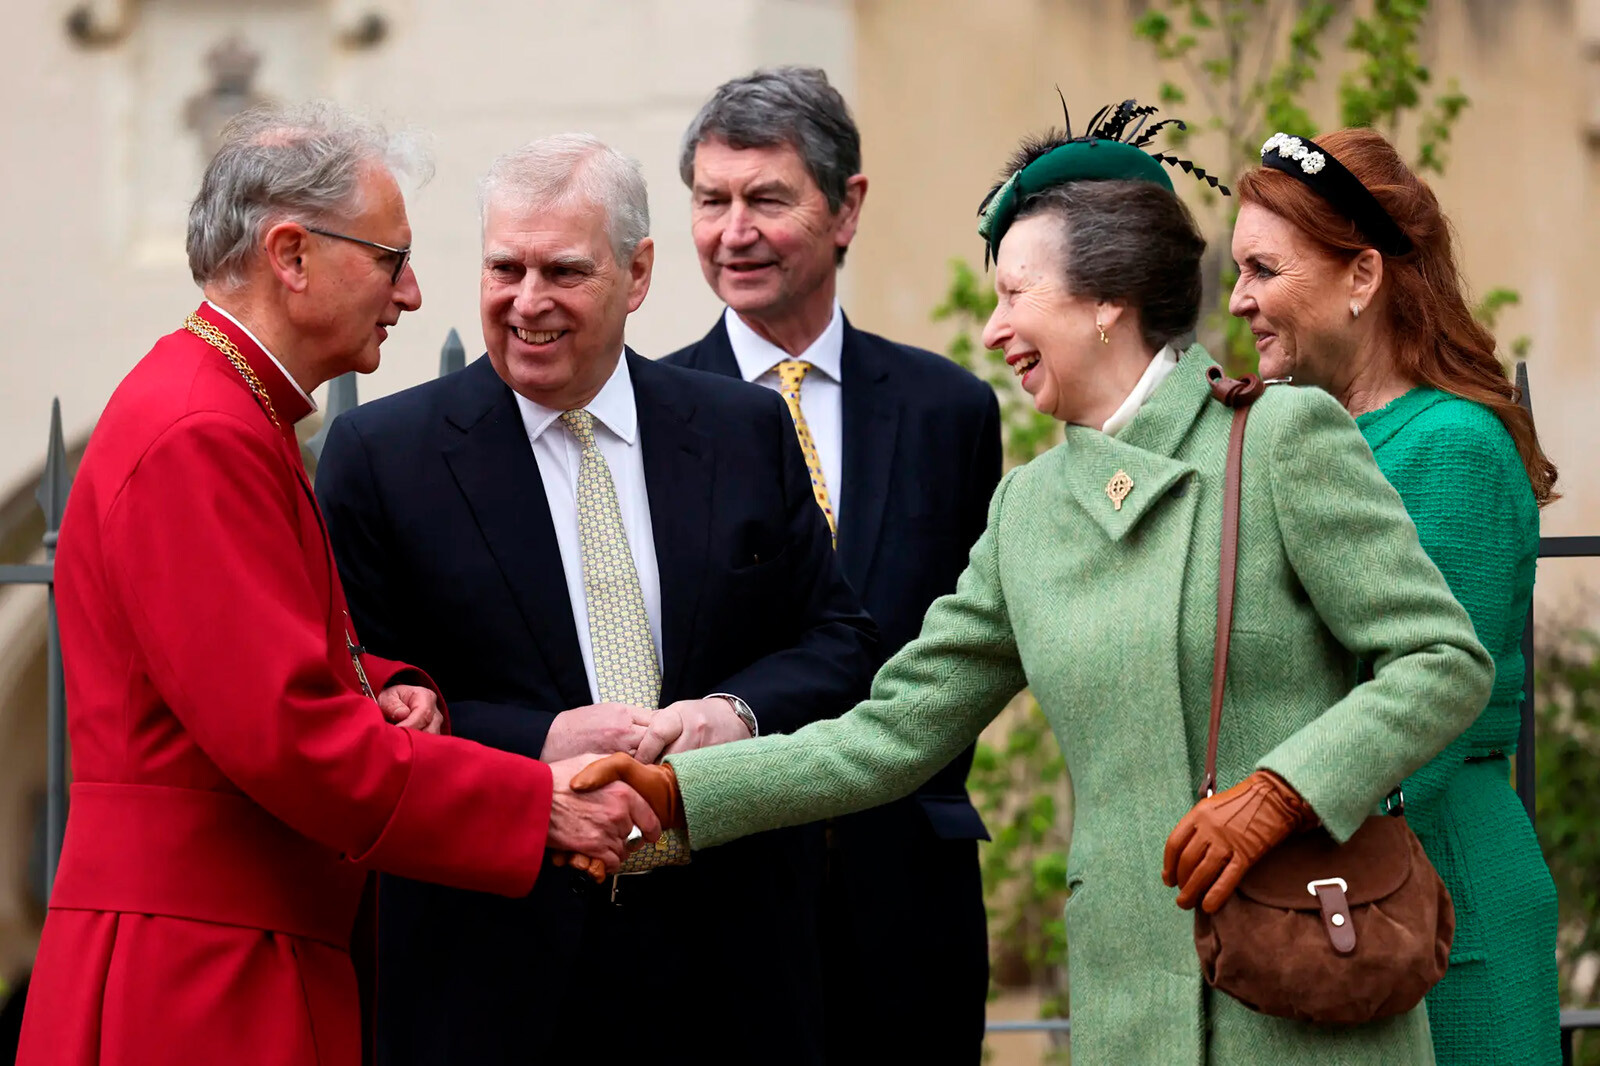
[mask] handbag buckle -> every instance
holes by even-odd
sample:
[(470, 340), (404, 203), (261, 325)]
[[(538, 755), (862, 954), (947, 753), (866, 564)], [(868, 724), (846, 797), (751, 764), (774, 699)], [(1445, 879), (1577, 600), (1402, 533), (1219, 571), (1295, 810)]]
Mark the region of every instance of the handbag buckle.
[(1342, 878), (1336, 877), (1314, 880), (1307, 884), (1308, 894), (1316, 896), (1318, 887), (1331, 887), (1336, 886), (1341, 892), (1348, 893), (1348, 883)]

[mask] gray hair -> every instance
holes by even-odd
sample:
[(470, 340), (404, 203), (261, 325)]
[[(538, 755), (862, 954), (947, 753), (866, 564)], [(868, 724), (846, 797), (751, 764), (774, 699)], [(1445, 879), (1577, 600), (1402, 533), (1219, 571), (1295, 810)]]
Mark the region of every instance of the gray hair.
[(239, 285), (245, 280), (245, 266), (269, 227), (285, 219), (314, 221), (349, 217), (360, 212), (360, 179), (374, 163), (397, 175), (426, 180), (430, 167), (414, 134), (387, 132), (381, 125), (324, 100), (293, 105), (256, 107), (239, 114), (224, 127), (221, 146), (208, 165), (189, 214), (186, 244), (191, 273), (198, 284)]
[[(685, 185), (693, 189), (695, 154), (701, 142), (719, 140), (735, 149), (760, 148), (787, 144), (794, 148), (825, 198), (831, 212), (837, 213), (846, 199), (849, 179), (861, 172), (860, 135), (843, 97), (829, 82), (822, 68), (786, 66), (766, 69), (723, 83), (702, 107), (686, 130), (680, 153), (680, 175)], [(835, 266), (844, 264), (846, 248), (835, 248)]]
[(1068, 291), (1075, 296), (1125, 305), (1137, 313), (1144, 341), (1156, 350), (1195, 329), (1202, 295), (1201, 261), (1206, 245), (1189, 210), (1175, 194), (1158, 185), (1146, 181), (1083, 180), (1052, 187), (1024, 199), (1014, 221), (1045, 215), (1061, 226), (1062, 268)]
[(680, 175), (686, 186), (693, 187), (695, 150), (705, 140), (721, 140), (736, 150), (788, 144), (795, 149), (832, 210), (837, 213), (846, 198), (849, 179), (861, 172), (860, 135), (842, 95), (830, 84), (824, 71), (814, 67), (786, 66), (761, 70), (722, 84), (702, 107), (686, 130), (680, 153)]
[(639, 162), (586, 133), (566, 133), (537, 140), (496, 159), (480, 183), (480, 216), (486, 224), (489, 208), (503, 197), (512, 197), (518, 205), (531, 208), (564, 206), (575, 202), (592, 204), (605, 210), (607, 234), (618, 263), (629, 263), (641, 242), (649, 236), (650, 221), (647, 188)]

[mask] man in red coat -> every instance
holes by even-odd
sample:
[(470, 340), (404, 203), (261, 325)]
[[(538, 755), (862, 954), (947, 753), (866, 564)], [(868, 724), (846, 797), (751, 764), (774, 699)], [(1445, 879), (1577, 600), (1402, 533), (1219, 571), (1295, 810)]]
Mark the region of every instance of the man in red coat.
[[(327, 105), (243, 115), (208, 168), (189, 220), (188, 258), (207, 301), (131, 370), (108, 403), (82, 461), (60, 538), (56, 572), (74, 774), (66, 839), (31, 984), (18, 1061), (23, 1066), (184, 1063), (356, 1066), (363, 1058), (364, 952), (351, 950), (364, 891), (374, 870), (514, 897), (529, 892), (549, 846), (622, 860), (635, 823), (653, 840), (660, 828), (646, 805), (622, 785), (595, 801), (566, 787), (587, 757), (548, 765), (450, 737), (433, 683), (417, 669), (362, 653), (293, 431), (317, 385), (345, 371), (373, 371), (387, 328), (420, 303), (403, 198), (393, 176), (394, 141)], [(426, 1010), (427, 989), (403, 990)]]

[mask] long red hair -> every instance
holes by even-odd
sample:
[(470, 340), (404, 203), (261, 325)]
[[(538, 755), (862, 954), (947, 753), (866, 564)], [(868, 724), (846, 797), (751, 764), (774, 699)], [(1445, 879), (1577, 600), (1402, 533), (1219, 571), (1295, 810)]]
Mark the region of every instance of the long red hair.
[[(1469, 311), (1453, 250), (1451, 228), (1431, 188), (1410, 169), (1384, 137), (1369, 128), (1345, 128), (1315, 138), (1369, 190), (1415, 246), (1405, 256), (1383, 256), (1383, 287), (1388, 291), (1387, 314), (1397, 367), (1412, 380), (1491, 408), (1512, 436), (1540, 507), (1556, 499), (1557, 468), (1542, 451), (1531, 415), (1518, 401), (1518, 394), (1496, 354), (1496, 339)], [(1330, 253), (1347, 258), (1372, 245), (1354, 224), (1304, 183), (1276, 169), (1257, 167), (1245, 172), (1235, 187), (1240, 203), (1254, 203), (1291, 222)]]

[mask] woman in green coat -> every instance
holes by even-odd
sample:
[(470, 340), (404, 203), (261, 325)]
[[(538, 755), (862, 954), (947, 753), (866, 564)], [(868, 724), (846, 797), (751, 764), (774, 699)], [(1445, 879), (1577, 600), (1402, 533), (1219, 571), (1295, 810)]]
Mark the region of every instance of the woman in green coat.
[[(1432, 192), (1377, 132), (1350, 128), (1296, 146), (1279, 137), (1268, 141), (1263, 167), (1244, 175), (1233, 253), (1241, 268), (1231, 307), (1256, 333), (1263, 373), (1326, 389), (1347, 407), (1408, 508), (1424, 546), (1467, 611), (1497, 667), (1493, 693), (1472, 727), (1404, 783), (1408, 818), (1453, 897), (1457, 922), (1448, 972), (1427, 998), (1437, 1061), (1452, 1066), (1535, 1066), (1560, 1062), (1555, 890), (1530, 823), (1509, 782), (1509, 761), (1518, 741), (1524, 665), (1520, 640), (1531, 601), (1539, 535), (1539, 507), (1552, 499), (1556, 474), (1495, 355), (1494, 337), (1472, 318), (1462, 293), (1446, 221)], [(1306, 173), (1296, 150), (1321, 154), (1325, 164)], [(1353, 182), (1328, 184), (1334, 165), (1348, 171)]]
[[(670, 767), (642, 767), (623, 756), (596, 764), (594, 777), (645, 775), (644, 789), (677, 778), (691, 846), (705, 848), (754, 832), (864, 809), (908, 793), (973, 740), (1021, 688), (1031, 686), (1059, 741), (1076, 797), (1066, 906), (1074, 1063), (1126, 1066), (1286, 1066), (1303, 1063), (1379, 1066), (1432, 1062), (1425, 1009), (1351, 1028), (1321, 1027), (1261, 1014), (1206, 986), (1196, 957), (1192, 916), (1176, 904), (1220, 906), (1237, 871), (1260, 854), (1212, 833), (1206, 862), (1178, 864), (1179, 899), (1162, 883), (1169, 836), (1191, 810), (1204, 768), (1216, 612), (1223, 475), (1232, 412), (1210, 397), (1205, 350), (1172, 346), (1197, 321), (1203, 242), (1158, 162), (1099, 127), (1096, 138), (1028, 144), (984, 214), (999, 302), (983, 341), (1002, 350), (1038, 409), (1066, 423), (1063, 444), (1004, 477), (956, 592), (934, 602), (919, 637), (881, 668), (869, 699), (844, 716), (793, 733), (669, 756)], [(1349, 416), (1324, 392), (1273, 387), (1255, 403), (1246, 437), (1232, 653), (1218, 763), (1220, 792), (1195, 809), (1254, 812), (1251, 831), (1270, 846), (1310, 820), (1346, 840), (1392, 789), (1463, 730), (1489, 693), (1491, 664)], [(1374, 678), (1353, 688), (1358, 658), (1374, 663)]]

